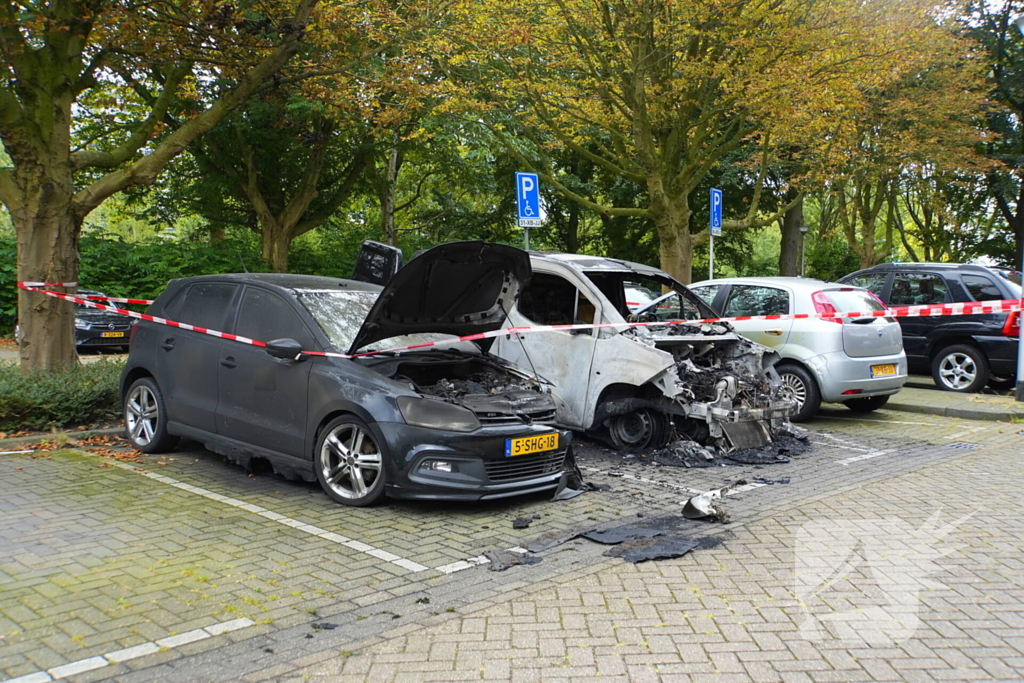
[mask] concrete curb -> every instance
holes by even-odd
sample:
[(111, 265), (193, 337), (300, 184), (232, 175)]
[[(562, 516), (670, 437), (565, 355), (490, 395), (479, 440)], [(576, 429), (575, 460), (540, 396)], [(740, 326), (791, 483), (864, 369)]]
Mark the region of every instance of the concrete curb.
[(999, 409), (980, 410), (968, 408), (935, 406), (900, 403), (891, 400), (886, 404), (885, 409), (903, 412), (951, 417), (970, 420), (991, 421), (1004, 421), (1009, 422), (1015, 419), (1024, 420), (1024, 405), (1019, 411)]
[(124, 431), (123, 427), (75, 431), (57, 431), (49, 433), (45, 433), (24, 437), (16, 437), (0, 439), (0, 451), (5, 450), (14, 450), (19, 447), (38, 443), (60, 437), (64, 437), (69, 439), (86, 438), (91, 436), (120, 434)]

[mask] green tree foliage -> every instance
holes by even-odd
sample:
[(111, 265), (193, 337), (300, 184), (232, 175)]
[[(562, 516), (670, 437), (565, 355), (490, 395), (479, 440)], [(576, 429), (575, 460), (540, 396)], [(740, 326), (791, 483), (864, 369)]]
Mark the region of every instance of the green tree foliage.
[[(300, 48), (317, 0), (268, 0), (213, 4), (201, 0), (151, 1), (73, 0), (7, 2), (0, 10), (0, 137), (11, 164), (0, 169), (0, 199), (9, 211), (18, 235), (18, 277), (25, 281), (76, 282), (79, 262), (76, 244), (84, 218), (107, 199), (133, 185), (150, 184), (175, 156), (273, 78)], [(71, 306), (24, 291), (19, 300), (21, 334), (19, 346), (23, 370), (62, 368), (74, 363)], [(169, 130), (166, 119), (176, 115), (182, 122)]]

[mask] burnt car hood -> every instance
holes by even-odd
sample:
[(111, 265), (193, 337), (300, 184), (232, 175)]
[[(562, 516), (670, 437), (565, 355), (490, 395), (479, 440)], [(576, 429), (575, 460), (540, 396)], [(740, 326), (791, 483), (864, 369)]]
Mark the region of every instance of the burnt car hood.
[(527, 282), (532, 272), (528, 252), (505, 245), (472, 241), (446, 244), (435, 247), (415, 257), (390, 280), (381, 293), (353, 341), (349, 354), (380, 340), (416, 333), (438, 333), (463, 336), (499, 329), (506, 318), (506, 312), (514, 303), (522, 286)]

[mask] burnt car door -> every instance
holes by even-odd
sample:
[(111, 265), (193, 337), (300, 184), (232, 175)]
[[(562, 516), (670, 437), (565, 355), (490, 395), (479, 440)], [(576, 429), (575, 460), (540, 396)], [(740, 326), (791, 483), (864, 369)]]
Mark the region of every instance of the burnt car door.
[[(305, 433), (309, 376), (314, 360), (307, 357), (300, 360), (273, 358), (263, 348), (235, 342), (223, 346), (220, 350), (217, 372), (219, 389), (217, 413), (217, 433), (226, 437), (297, 457), (306, 456)], [(290, 301), (269, 290), (249, 285), (244, 290), (238, 312), (234, 334), (262, 341), (269, 341), (286, 338), (295, 339), (306, 350), (319, 350), (311, 333)]]
[[(562, 402), (559, 419), (573, 427), (585, 427), (591, 370), (599, 331), (592, 329), (580, 330), (562, 330), (508, 335), (498, 338), (493, 352), (524, 369), (530, 369), (555, 385), (555, 394)], [(527, 287), (523, 290), (517, 305), (510, 313), (509, 319), (513, 326), (555, 325), (581, 323), (591, 324), (601, 320), (600, 306), (585, 295), (574, 283), (559, 275), (535, 271)]]
[[(166, 397), (168, 420), (212, 433), (216, 431), (215, 418), (218, 398), (217, 369), (221, 347), (235, 343), (195, 331), (162, 325), (157, 332), (159, 348), (156, 353), (157, 380)], [(164, 313), (168, 318), (199, 327), (220, 331), (224, 331), (231, 305), (239, 289), (239, 285), (223, 283), (196, 283), (181, 293), (170, 302)]]

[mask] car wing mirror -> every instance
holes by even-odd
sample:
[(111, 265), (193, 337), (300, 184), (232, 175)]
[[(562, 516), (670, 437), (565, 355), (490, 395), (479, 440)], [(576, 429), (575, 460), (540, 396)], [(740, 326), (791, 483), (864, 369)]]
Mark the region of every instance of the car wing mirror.
[(268, 354), (274, 358), (292, 360), (301, 360), (302, 345), (297, 340), (289, 338), (283, 338), (270, 341), (266, 343), (265, 349)]

